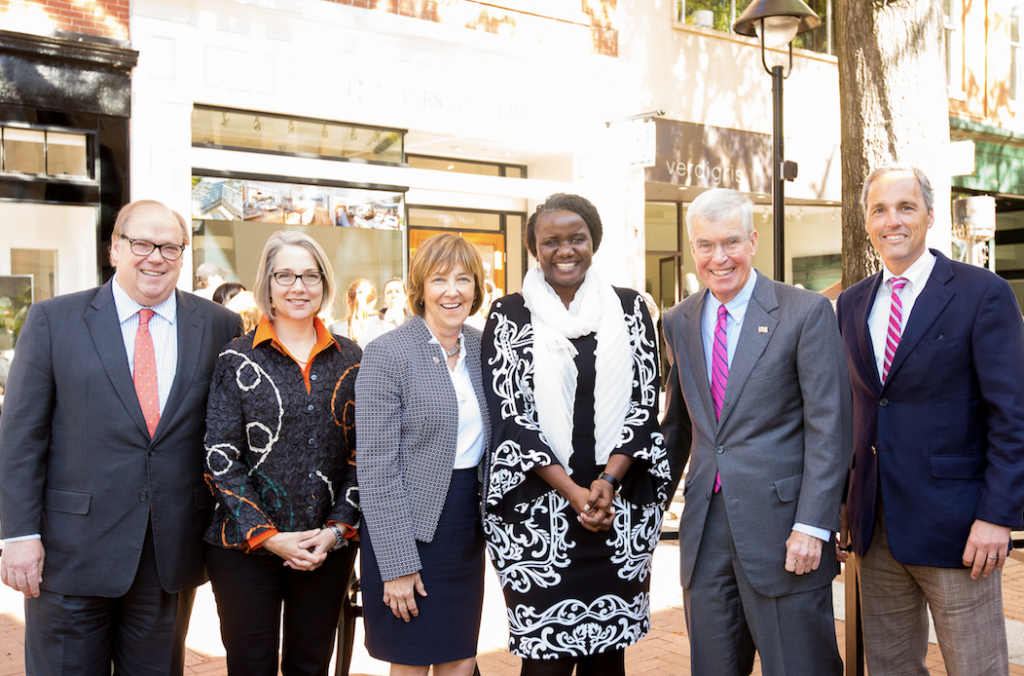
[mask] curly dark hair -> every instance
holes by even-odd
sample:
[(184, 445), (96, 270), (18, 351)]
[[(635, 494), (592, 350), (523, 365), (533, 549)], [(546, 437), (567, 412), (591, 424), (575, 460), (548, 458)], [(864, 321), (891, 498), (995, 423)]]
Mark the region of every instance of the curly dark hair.
[(552, 211), (563, 210), (575, 213), (583, 219), (587, 226), (593, 241), (593, 249), (596, 254), (600, 244), (603, 233), (602, 222), (597, 210), (591, 202), (585, 198), (577, 195), (562, 193), (557, 193), (549, 196), (544, 203), (540, 204), (528, 220), (524, 233), (524, 243), (531, 254), (535, 257), (537, 256), (536, 240), (536, 223), (540, 214), (546, 211)]

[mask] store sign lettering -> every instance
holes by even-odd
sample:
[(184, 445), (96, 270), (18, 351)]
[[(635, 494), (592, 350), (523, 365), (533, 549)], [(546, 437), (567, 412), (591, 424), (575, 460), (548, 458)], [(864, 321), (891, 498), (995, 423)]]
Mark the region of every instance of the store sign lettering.
[(681, 178), (693, 177), (698, 180), (707, 180), (717, 187), (723, 182), (723, 178), (730, 183), (743, 181), (743, 170), (735, 167), (710, 166), (706, 161), (697, 164), (667, 161), (666, 166), (668, 172)]
[(709, 188), (730, 188), (746, 193), (768, 194), (771, 190), (771, 137), (767, 135), (672, 120), (656, 119), (656, 163), (645, 169), (645, 180), (685, 186)]

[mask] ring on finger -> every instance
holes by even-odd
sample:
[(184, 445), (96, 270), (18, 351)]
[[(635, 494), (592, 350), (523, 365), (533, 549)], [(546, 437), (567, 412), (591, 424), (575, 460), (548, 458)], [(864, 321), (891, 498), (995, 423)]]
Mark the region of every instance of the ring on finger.
[(994, 555), (990, 554), (986, 557), (990, 560), (996, 560), (1000, 557), (998, 555)]

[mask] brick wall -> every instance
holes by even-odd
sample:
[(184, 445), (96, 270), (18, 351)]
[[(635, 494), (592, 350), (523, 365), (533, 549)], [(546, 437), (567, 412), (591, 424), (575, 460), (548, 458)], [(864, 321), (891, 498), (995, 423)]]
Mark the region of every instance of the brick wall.
[[(514, 9), (499, 0), (488, 2), (484, 0), (328, 0), (336, 3), (369, 10), (379, 11), (439, 23), (454, 22), (466, 28), (495, 34), (514, 35), (519, 31), (533, 35), (544, 31), (545, 24), (552, 28), (561, 28), (576, 21), (558, 17), (545, 16), (542, 12)], [(580, 28), (589, 29), (591, 51), (597, 54), (618, 57), (618, 32), (614, 25), (614, 15), (618, 0), (580, 0)]]
[(128, 40), (129, 0), (0, 0), (0, 25), (8, 30), (44, 35), (56, 30), (92, 35), (121, 40)]

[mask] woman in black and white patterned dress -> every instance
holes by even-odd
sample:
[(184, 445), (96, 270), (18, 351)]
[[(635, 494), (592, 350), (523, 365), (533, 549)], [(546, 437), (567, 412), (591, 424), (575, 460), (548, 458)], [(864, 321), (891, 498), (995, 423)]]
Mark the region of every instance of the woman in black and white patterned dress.
[(560, 194), (549, 197), (528, 222), (524, 239), (540, 265), (527, 273), (522, 293), (506, 296), (492, 305), (483, 342), (483, 365), (494, 438), (484, 523), (489, 552), (500, 576), (508, 610), (511, 651), (523, 658), (523, 676), (568, 676), (576, 665), (578, 675), (623, 673), (624, 649), (649, 631), (649, 595), (651, 558), (659, 536), (670, 471), (657, 419), (659, 381), (655, 333), (643, 299), (635, 291), (611, 287), (589, 266), (603, 236), (600, 218), (591, 202), (577, 196)]

